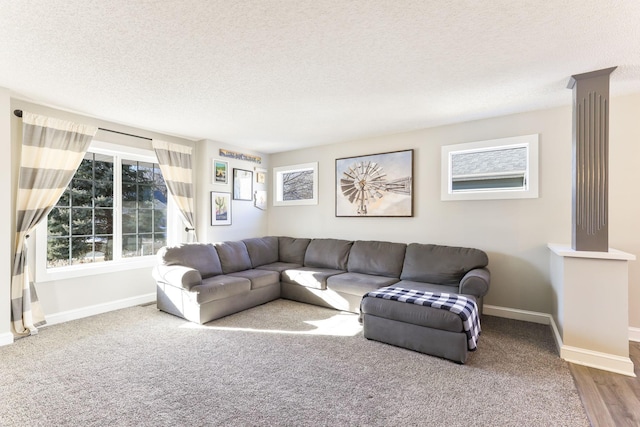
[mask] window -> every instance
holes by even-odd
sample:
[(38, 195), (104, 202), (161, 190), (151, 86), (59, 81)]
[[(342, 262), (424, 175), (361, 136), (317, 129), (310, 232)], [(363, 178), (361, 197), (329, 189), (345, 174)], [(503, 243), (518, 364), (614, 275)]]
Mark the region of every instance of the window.
[(453, 145), (442, 147), (442, 175), (441, 200), (505, 199), (516, 198), (538, 198), (538, 135), (523, 136)]
[(103, 272), (106, 266), (112, 272), (114, 264), (128, 263), (134, 265), (138, 261), (151, 259), (161, 247), (167, 245), (168, 227), (168, 216), (172, 218), (168, 204), (168, 192), (158, 164), (152, 151), (127, 148), (94, 141), (85, 156), (68, 187), (48, 216), (46, 224), (37, 226), (37, 264), (36, 273), (39, 281)]

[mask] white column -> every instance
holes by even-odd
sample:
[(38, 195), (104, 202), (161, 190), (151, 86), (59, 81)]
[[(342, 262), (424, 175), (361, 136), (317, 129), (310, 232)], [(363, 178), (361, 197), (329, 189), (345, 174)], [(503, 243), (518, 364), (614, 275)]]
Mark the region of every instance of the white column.
[(560, 336), (559, 348), (561, 357), (566, 361), (635, 377), (634, 366), (629, 357), (628, 284), (628, 262), (636, 259), (634, 255), (613, 249), (607, 252), (581, 251), (574, 250), (568, 245), (549, 244), (551, 255), (550, 269), (552, 286), (554, 291), (554, 309), (553, 318)]

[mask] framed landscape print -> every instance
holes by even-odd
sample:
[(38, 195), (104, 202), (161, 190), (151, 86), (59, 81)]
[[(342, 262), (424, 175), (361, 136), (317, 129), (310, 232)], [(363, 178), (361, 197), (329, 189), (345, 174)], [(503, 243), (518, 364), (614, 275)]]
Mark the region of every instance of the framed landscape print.
[(318, 162), (273, 168), (274, 194), (273, 206), (300, 205), (314, 205), (318, 204)]
[(233, 200), (242, 200), (253, 201), (253, 172), (247, 170), (233, 168)]
[(211, 192), (211, 225), (231, 225), (231, 194), (227, 192)]
[(336, 217), (413, 217), (413, 194), (412, 190), (413, 172), (413, 150), (406, 150), (346, 158), (336, 159)]
[(212, 161), (212, 184), (228, 184), (228, 162), (220, 160), (214, 159)]

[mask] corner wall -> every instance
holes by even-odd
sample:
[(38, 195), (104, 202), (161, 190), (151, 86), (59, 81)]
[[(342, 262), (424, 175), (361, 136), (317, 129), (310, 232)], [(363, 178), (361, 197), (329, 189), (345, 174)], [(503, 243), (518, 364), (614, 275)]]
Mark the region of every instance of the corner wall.
[[(198, 141), (196, 146), (197, 180), (198, 219), (197, 220), (198, 238), (199, 242), (210, 242), (233, 241), (247, 238), (263, 236), (267, 234), (267, 218), (270, 211), (256, 208), (253, 201), (239, 200), (231, 200), (231, 209), (232, 221), (231, 225), (211, 225), (211, 191), (226, 192), (233, 196), (233, 168), (247, 170), (253, 172), (253, 190), (266, 190), (268, 183), (256, 183), (256, 169), (269, 169), (269, 155), (223, 144), (208, 140)], [(213, 184), (212, 179), (212, 162), (214, 158), (228, 162), (228, 184)], [(230, 151), (261, 157), (261, 163), (224, 157), (219, 154), (219, 149), (225, 149)]]
[(12, 263), (12, 242), (14, 241), (12, 228), (12, 197), (14, 190), (12, 186), (11, 159), (12, 146), (11, 141), (11, 114), (9, 90), (0, 87), (0, 146), (4, 155), (0, 157), (0, 194), (2, 198), (0, 213), (0, 256), (0, 302), (0, 346), (14, 342), (11, 330), (10, 315), (10, 303), (11, 297), (10, 290)]
[[(313, 206), (269, 207), (269, 234), (303, 237), (330, 237), (357, 240), (383, 240), (409, 243), (414, 242), (477, 247), (488, 252), (492, 277), (491, 289), (484, 304), (542, 313), (552, 313), (554, 294), (550, 281), (548, 242), (567, 243), (571, 238), (571, 127), (572, 109), (568, 106), (398, 134), (275, 154), (271, 155), (271, 166), (276, 167), (315, 161), (319, 161), (319, 205)], [(442, 145), (539, 133), (539, 199), (469, 201), (440, 201), (440, 154)], [(405, 149), (414, 149), (414, 218), (335, 218), (335, 159)], [(636, 254), (640, 254), (640, 224), (631, 218), (640, 218), (640, 205), (637, 201), (637, 180), (633, 179), (639, 158), (640, 94), (611, 99), (610, 187), (610, 244), (617, 249)], [(630, 278), (630, 324), (640, 326), (640, 268), (632, 262)]]

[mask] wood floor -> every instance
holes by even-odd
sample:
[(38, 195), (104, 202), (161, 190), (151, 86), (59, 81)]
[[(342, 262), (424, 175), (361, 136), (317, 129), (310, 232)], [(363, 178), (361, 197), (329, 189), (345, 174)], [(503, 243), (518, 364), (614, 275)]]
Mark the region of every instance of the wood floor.
[(640, 426), (640, 342), (630, 342), (630, 357), (634, 364), (636, 378), (569, 363), (570, 370), (591, 423), (595, 427), (603, 427)]

